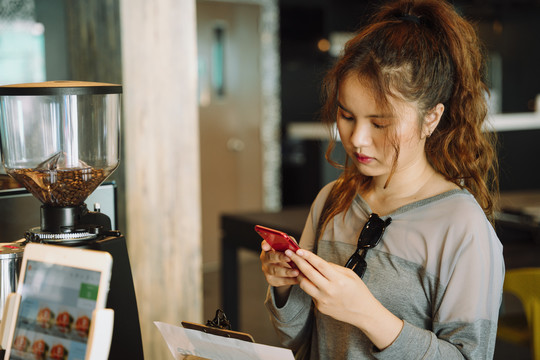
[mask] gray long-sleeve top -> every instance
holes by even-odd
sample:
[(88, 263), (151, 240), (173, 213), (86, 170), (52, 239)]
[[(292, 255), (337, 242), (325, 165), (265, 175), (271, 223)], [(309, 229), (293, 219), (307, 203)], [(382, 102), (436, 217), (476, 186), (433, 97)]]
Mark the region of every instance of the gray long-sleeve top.
[[(276, 308), (273, 290), (269, 288), (266, 304), (273, 324), (284, 346), (297, 350), (307, 341), (311, 340), (310, 359), (492, 359), (494, 350), (498, 315), (501, 302), (504, 273), (502, 246), (485, 214), (472, 195), (467, 190), (454, 190), (402, 207), (388, 215), (392, 220), (378, 246), (368, 251), (366, 259), (368, 265), (363, 280), (376, 298), (395, 315), (404, 320), (404, 326), (396, 341), (380, 352), (358, 328), (320, 313), (313, 305), (312, 298), (294, 285), (286, 303), (282, 308)], [(358, 195), (349, 210), (330, 221), (317, 246), (317, 254), (329, 262), (344, 265), (356, 248), (358, 236), (371, 212), (370, 206)], [(332, 185), (323, 188), (313, 204), (300, 241), (301, 247), (310, 250), (314, 249), (316, 226), (324, 203)]]

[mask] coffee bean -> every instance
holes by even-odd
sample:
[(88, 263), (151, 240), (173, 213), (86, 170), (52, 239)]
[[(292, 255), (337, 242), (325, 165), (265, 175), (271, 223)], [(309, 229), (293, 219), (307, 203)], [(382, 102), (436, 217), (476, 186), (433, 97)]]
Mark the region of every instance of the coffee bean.
[(82, 204), (86, 199), (107, 177), (112, 172), (109, 170), (101, 169), (89, 168), (80, 169), (60, 170), (13, 169), (6, 170), (8, 173), (43, 203), (48, 205), (61, 207), (66, 206), (77, 206)]

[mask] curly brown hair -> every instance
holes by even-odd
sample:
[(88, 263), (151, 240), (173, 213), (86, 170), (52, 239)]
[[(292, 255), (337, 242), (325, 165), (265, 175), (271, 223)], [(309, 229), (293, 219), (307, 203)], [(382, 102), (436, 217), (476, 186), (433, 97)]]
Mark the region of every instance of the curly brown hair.
[[(378, 104), (383, 107), (389, 105), (388, 97), (395, 96), (418, 104), (419, 121), (440, 102), (446, 107), (437, 128), (426, 141), (425, 149), (427, 158), (431, 165), (448, 180), (472, 193), (488, 217), (492, 222), (498, 190), (498, 169), (496, 153), (496, 137), (494, 133), (482, 130), (488, 111), (486, 97), (489, 91), (484, 81), (485, 66), (483, 49), (473, 26), (456, 12), (451, 5), (441, 0), (399, 0), (384, 5), (355, 37), (347, 42), (342, 55), (327, 74), (323, 82), (322, 93), (324, 104), (321, 111), (322, 121), (332, 129), (335, 125), (338, 106), (337, 98), (340, 82), (348, 75), (355, 74), (368, 83)], [(323, 228), (332, 217), (348, 209), (357, 191), (370, 184), (371, 178), (362, 175), (348, 159), (341, 166), (330, 158), (336, 143), (335, 131), (331, 131), (332, 137), (325, 156), (329, 162), (344, 169), (328, 197), (333, 206), (326, 207), (322, 217)], [(399, 144), (395, 144), (394, 170), (399, 152)]]

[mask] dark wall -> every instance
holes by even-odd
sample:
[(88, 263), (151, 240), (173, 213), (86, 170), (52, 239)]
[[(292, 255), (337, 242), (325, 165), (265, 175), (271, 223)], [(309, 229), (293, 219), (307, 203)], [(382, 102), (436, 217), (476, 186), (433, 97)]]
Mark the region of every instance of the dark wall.
[(531, 130), (507, 131), (498, 133), (498, 149), (500, 172), (499, 178), (501, 191), (530, 190), (536, 190), (540, 189), (540, 163), (537, 158), (540, 154), (540, 129), (535, 129)]
[(534, 111), (534, 99), (540, 92), (540, 48), (539, 44), (540, 24), (540, 2), (532, 0), (511, 1), (495, 0), (489, 0), (478, 6), (479, 1), (459, 1), (459, 8), (465, 16), (477, 24), (479, 34), (486, 48), (490, 52), (500, 54), (502, 58), (503, 76), (502, 113)]

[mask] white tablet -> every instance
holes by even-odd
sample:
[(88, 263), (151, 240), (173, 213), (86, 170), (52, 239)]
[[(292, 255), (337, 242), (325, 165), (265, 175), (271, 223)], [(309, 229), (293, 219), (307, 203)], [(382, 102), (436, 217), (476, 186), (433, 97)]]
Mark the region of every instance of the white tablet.
[(56, 359), (60, 360), (77, 359), (84, 360), (89, 349), (88, 342), (93, 330), (92, 316), (95, 310), (103, 309), (106, 303), (111, 275), (112, 257), (108, 252), (91, 250), (57, 245), (49, 245), (29, 243), (25, 247), (17, 291), (17, 299), (13, 308), (11, 322), (7, 323), (9, 334), (7, 338), (7, 347), (4, 360), (27, 359)]

